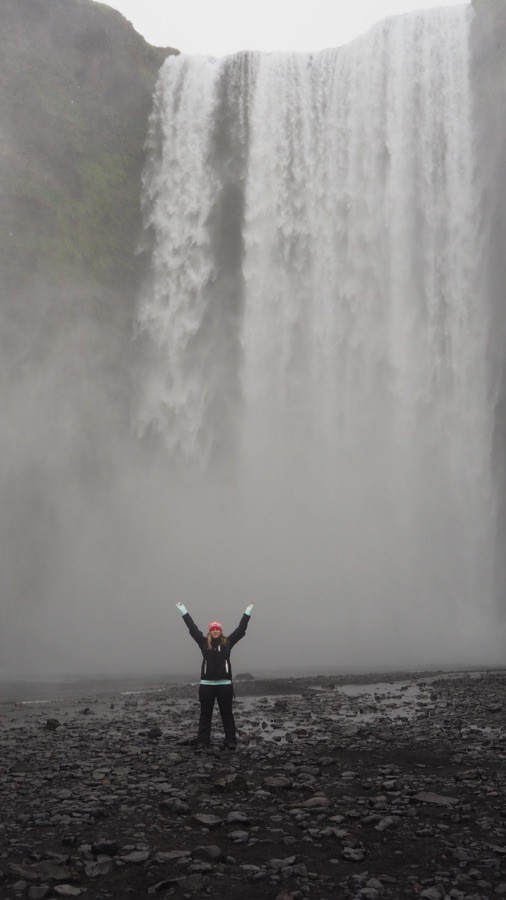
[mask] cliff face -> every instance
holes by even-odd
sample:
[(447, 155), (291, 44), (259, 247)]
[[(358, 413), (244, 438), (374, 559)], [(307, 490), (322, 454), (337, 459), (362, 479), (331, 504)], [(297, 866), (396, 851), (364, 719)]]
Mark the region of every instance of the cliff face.
[(506, 4), (501, 0), (473, 0), (474, 15), (471, 28), (472, 83), (474, 91), (474, 106), (478, 167), (477, 175), (482, 193), (482, 217), (486, 240), (483, 247), (484, 291), (491, 299), (497, 316), (495, 334), (496, 343), (491, 348), (502, 364), (506, 339), (506, 317), (504, 300), (506, 280), (506, 258), (503, 250), (506, 245), (506, 183), (504, 177), (506, 166)]
[[(131, 351), (138, 262), (135, 251), (141, 230), (139, 201), (141, 168), (152, 93), (159, 67), (173, 50), (150, 47), (118, 12), (91, 0), (2, 0), (0, 7), (0, 383), (0, 443), (2, 512), (0, 516), (0, 590), (13, 613), (52, 595), (52, 575), (64, 556), (64, 535), (82, 520), (86, 496), (109, 475), (129, 430)], [(74, 508), (80, 510), (71, 529), (66, 518)]]
[(506, 130), (506, 4), (501, 0), (472, 0), (474, 15), (471, 30), (472, 83), (474, 91), (475, 121), (479, 180), (482, 194), (481, 219), (483, 230), (481, 283), (480, 288), (482, 295), (492, 306), (494, 324), (490, 345), (490, 354), (493, 370), (498, 380), (493, 450), (494, 473), (497, 487), (498, 521), (496, 555), (496, 594), (506, 616), (506, 481), (506, 289)]
[(144, 138), (154, 82), (161, 63), (172, 50), (151, 47), (118, 12), (91, 0), (3, 0), (0, 16), (0, 116), (2, 140), (0, 163), (0, 263), (8, 289), (16, 290), (34, 274), (57, 276), (66, 272), (107, 284), (129, 284), (133, 274), (134, 247), (139, 225), (139, 180)]
[(1, 0), (0, 15), (0, 377), (2, 381), (0, 416), (6, 425), (0, 436), (1, 459), (12, 460), (11, 481), (44, 467), (48, 460), (101, 456), (99, 435), (128, 430), (128, 370), (139, 262), (135, 252), (141, 229), (139, 200), (144, 144), (153, 88), (160, 67), (167, 55), (179, 51), (150, 47), (121, 14), (92, 0)]

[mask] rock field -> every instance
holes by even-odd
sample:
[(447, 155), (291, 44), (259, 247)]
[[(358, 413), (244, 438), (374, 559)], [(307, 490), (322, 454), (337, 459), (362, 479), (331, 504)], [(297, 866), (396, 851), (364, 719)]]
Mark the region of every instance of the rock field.
[(140, 694), (101, 694), (44, 703), (0, 703), (0, 898), (81, 897), (85, 900), (206, 897), (245, 900), (307, 898), (317, 900), (410, 898), (472, 900), (506, 897), (506, 670), (470, 673), (378, 675), (237, 680), (235, 713), (240, 738), (236, 753), (222, 749), (221, 724), (216, 710), (213, 749), (198, 755), (190, 743), (198, 715), (196, 685), (166, 685)]

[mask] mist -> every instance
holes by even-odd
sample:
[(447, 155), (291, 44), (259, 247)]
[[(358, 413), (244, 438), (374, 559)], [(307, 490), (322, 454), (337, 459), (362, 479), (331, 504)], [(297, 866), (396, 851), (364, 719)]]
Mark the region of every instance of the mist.
[[(493, 275), (503, 265), (497, 237), (491, 260), (482, 251), (494, 220), (487, 220), (488, 186), (474, 157), (476, 132), (487, 134), (486, 110), (474, 126), (468, 77), (468, 15), (454, 10), (401, 17), (340, 52), (330, 50), (306, 63), (301, 55), (241, 56), (220, 62), (192, 58), (168, 60), (160, 76), (147, 142), (143, 197), (151, 274), (143, 280), (136, 309), (111, 309), (102, 295), (76, 283), (34, 282), (2, 308), (1, 488), (0, 555), (2, 614), (0, 645), (2, 678), (144, 675), (197, 677), (199, 657), (173, 604), (183, 601), (202, 630), (215, 617), (231, 632), (249, 602), (257, 604), (246, 637), (234, 652), (234, 673), (388, 670), (502, 665), (505, 661), (504, 580), (501, 574), (504, 469), (501, 421), (504, 351), (495, 328), (501, 311)], [(442, 68), (424, 74), (427, 99), (440, 78), (442, 104), (420, 106), (421, 139), (409, 116), (416, 77), (405, 61), (422, 57), (433, 40)], [(367, 58), (373, 85), (394, 85), (386, 99), (369, 94), (357, 76)], [(487, 142), (487, 177), (499, 168), (492, 141)], [(297, 116), (283, 118), (273, 99), (296, 104)], [(444, 163), (427, 136), (451, 149)], [(290, 121), (302, 122), (302, 133), (290, 132)], [(475, 60), (484, 39), (474, 34)], [(327, 167), (333, 152), (341, 168)], [(319, 95), (307, 73), (316, 73)], [(342, 83), (350, 92), (331, 94)]]
[(502, 658), (502, 638), (481, 611), (452, 603), (444, 550), (437, 570), (432, 569), (422, 582), (413, 584), (413, 559), (400, 557), (410, 542), (393, 547), (391, 535), (383, 532), (377, 515), (364, 526), (363, 511), (352, 487), (338, 498), (344, 510), (337, 513), (329, 497), (317, 496), (308, 484), (294, 490), (287, 471), (283, 484), (262, 482), (243, 490), (216, 477), (174, 474), (161, 462), (117, 445), (114, 463), (101, 483), (78, 483), (58, 461), (56, 457), (35, 469), (28, 459), (20, 472), (9, 541), (3, 541), (3, 581), (15, 601), (7, 606), (2, 631), (2, 675), (12, 677), (133, 674), (192, 675), (197, 671), (198, 655), (173, 604), (182, 600), (202, 629), (217, 616), (231, 632), (248, 602), (257, 603), (247, 636), (235, 652), (235, 671), (270, 672), (385, 670), (498, 664)]

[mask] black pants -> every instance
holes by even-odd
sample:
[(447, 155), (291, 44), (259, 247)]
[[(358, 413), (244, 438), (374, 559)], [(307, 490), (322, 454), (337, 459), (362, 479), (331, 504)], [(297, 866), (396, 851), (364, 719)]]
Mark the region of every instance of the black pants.
[(227, 743), (236, 743), (236, 731), (235, 722), (232, 710), (233, 696), (233, 685), (204, 685), (200, 684), (199, 688), (200, 716), (198, 734), (198, 742), (209, 746), (211, 739), (211, 728), (213, 711), (215, 700), (217, 700)]

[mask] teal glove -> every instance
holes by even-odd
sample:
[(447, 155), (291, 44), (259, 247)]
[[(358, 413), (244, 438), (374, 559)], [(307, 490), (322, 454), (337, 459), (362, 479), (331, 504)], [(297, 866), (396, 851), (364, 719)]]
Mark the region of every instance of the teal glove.
[(184, 616), (187, 612), (187, 610), (184, 604), (178, 602), (178, 603), (175, 604), (181, 615)]
[(253, 609), (253, 608), (255, 604), (253, 602), (246, 607), (245, 612), (248, 616), (251, 616)]

